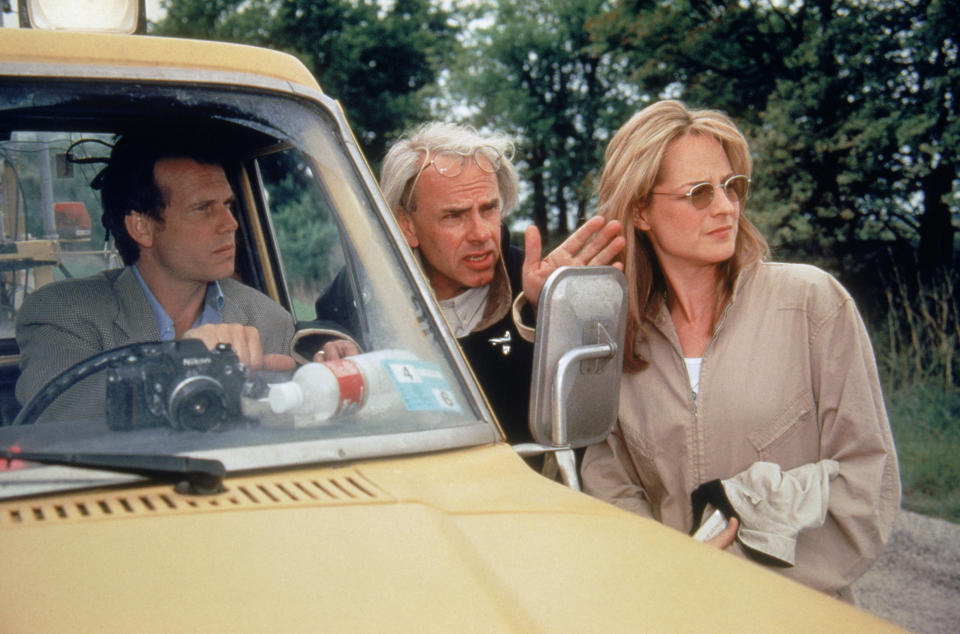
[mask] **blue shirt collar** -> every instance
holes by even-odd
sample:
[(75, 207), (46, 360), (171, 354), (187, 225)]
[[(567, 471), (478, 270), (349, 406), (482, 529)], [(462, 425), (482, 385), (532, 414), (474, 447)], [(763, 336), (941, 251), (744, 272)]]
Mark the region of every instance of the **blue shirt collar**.
[[(157, 324), (161, 341), (172, 341), (175, 337), (174, 323), (145, 282), (134, 263), (131, 268), (146, 297)], [(218, 324), (223, 322), (222, 313), (224, 297), (221, 287), (218, 281), (208, 283), (202, 311), (192, 327), (210, 323)]]

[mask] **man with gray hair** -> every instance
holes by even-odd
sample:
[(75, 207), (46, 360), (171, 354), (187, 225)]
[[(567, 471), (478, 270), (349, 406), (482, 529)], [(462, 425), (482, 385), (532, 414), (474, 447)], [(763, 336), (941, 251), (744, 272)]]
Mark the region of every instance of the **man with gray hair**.
[(541, 259), (541, 238), (535, 226), (526, 228), (525, 251), (509, 245), (509, 232), (503, 220), (515, 208), (518, 198), (518, 176), (512, 161), (513, 145), (505, 136), (481, 134), (466, 126), (436, 122), (421, 126), (395, 143), (388, 151), (381, 172), (380, 185), (410, 247), (414, 249), (444, 313), (510, 442), (529, 442), (528, 409), (532, 369), (532, 330), (519, 323), (525, 302), (535, 310), (540, 291), (549, 274), (562, 265), (608, 265), (624, 246), (618, 221), (605, 224), (601, 217), (592, 218), (545, 258)]

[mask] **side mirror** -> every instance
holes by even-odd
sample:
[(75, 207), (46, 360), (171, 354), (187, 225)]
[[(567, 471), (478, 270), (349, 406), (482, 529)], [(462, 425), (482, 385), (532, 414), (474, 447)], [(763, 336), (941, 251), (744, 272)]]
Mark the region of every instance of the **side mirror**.
[(623, 273), (610, 266), (560, 267), (547, 280), (539, 297), (530, 407), (530, 427), (535, 443), (514, 446), (520, 455), (527, 456), (545, 452), (554, 456), (564, 482), (573, 489), (580, 489), (574, 450), (603, 440), (611, 430), (617, 418), (627, 310), (627, 285)]

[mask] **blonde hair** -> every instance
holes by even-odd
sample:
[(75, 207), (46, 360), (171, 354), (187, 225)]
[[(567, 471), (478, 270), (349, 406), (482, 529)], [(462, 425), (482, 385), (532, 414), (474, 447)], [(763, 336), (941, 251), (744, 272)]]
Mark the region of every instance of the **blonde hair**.
[[(617, 131), (606, 149), (605, 162), (598, 189), (598, 212), (608, 220), (616, 219), (621, 222), (626, 244), (619, 257), (631, 292), (628, 301), (628, 321), (624, 360), (624, 371), (635, 372), (646, 368), (647, 362), (638, 355), (635, 345), (643, 335), (643, 318), (657, 312), (670, 290), (649, 239), (633, 225), (636, 211), (649, 204), (651, 191), (658, 180), (666, 151), (671, 142), (685, 135), (694, 134), (711, 136), (720, 142), (735, 173), (751, 176), (752, 164), (746, 139), (729, 117), (716, 110), (691, 110), (679, 101), (665, 100), (653, 104), (636, 113)], [(769, 256), (767, 242), (741, 209), (734, 256), (720, 265), (718, 300), (712, 324), (714, 329), (731, 296), (736, 278), (742, 270)]]

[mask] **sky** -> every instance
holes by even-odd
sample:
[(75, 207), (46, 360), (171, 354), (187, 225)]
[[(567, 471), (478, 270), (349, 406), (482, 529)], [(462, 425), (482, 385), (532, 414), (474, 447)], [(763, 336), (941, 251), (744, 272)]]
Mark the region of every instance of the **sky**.
[(161, 0), (146, 0), (146, 14), (148, 20), (156, 22), (162, 19), (164, 12), (161, 8), (160, 4)]

